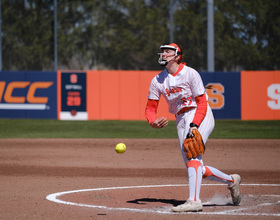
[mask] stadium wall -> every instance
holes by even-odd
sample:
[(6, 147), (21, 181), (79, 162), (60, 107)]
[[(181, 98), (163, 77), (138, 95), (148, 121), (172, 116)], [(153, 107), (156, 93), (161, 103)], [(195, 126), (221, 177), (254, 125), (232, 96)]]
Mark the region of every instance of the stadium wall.
[[(48, 72), (26, 71), (4, 71), (0, 72), (0, 118), (48, 118), (64, 120), (146, 120), (144, 116), (144, 111), (147, 100), (149, 86), (152, 79), (159, 71), (112, 71), (66, 71)], [(205, 85), (211, 84), (213, 88), (207, 91), (209, 99), (209, 103), (216, 119), (268, 120), (280, 120), (280, 71), (243, 71), (241, 72), (200, 72), (201, 76)], [(174, 115), (170, 114), (165, 100), (162, 97), (158, 111), (158, 116), (164, 116), (171, 120), (175, 120)]]

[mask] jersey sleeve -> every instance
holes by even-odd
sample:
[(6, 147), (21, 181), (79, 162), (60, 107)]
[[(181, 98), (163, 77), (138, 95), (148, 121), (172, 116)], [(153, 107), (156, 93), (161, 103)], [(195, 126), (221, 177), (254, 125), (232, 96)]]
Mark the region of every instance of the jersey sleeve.
[(145, 116), (148, 121), (150, 125), (156, 120), (156, 115), (158, 107), (159, 100), (154, 100), (148, 99), (145, 111)]
[(159, 100), (161, 95), (161, 94), (159, 90), (158, 85), (159, 85), (157, 81), (157, 76), (153, 78), (150, 85), (149, 90), (148, 99), (153, 100)]

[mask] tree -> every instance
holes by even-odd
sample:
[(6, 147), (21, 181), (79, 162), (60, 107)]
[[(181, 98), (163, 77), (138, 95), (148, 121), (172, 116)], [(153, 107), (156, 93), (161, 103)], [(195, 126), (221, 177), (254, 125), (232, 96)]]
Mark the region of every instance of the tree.
[(216, 5), (215, 16), (215, 53), (216, 69), (225, 71), (234, 70), (256, 70), (267, 69), (271, 70), (275, 69), (279, 69), (280, 62), (278, 54), (280, 54), (280, 45), (279, 41), (280, 37), (280, 19), (278, 15), (280, 8), (280, 3), (276, 0), (269, 0), (265, 1), (259, 0), (252, 1), (242, 0), (237, 0), (233, 1), (229, 0), (225, 0), (221, 1), (215, 1)]
[[(66, 0), (57, 2), (58, 8), (58, 69), (82, 69), (154, 70), (161, 69), (157, 62), (158, 49), (161, 44), (169, 41), (169, 0), (112, 0), (76, 1)], [(214, 0), (215, 12), (214, 16), (215, 40), (215, 71), (239, 71), (243, 69), (249, 70), (274, 69), (279, 69), (280, 61), (280, 18), (278, 14), (280, 10), (279, 0), (256, 0), (252, 1), (244, 0)], [(54, 70), (54, 2), (50, 0), (28, 0), (16, 1), (2, 0), (2, 38), (3, 70)], [(207, 64), (207, 0), (174, 0), (176, 10), (174, 16), (174, 41), (182, 47), (184, 54), (184, 60), (190, 66), (200, 71), (205, 71)]]
[[(61, 36), (59, 41), (60, 49), (59, 54), (63, 54), (63, 62), (67, 67), (71, 67), (69, 60), (73, 57), (80, 62), (79, 68), (86, 66), (91, 69), (158, 69), (157, 60), (157, 53), (160, 42), (165, 42), (168, 36), (166, 18), (164, 14), (168, 13), (168, 9), (163, 7), (169, 0), (161, 1), (151, 1), (147, 4), (145, 0), (133, 1), (128, 0), (118, 1), (103, 0), (85, 4), (77, 3), (61, 3), (59, 7), (61, 8), (59, 36)], [(78, 7), (81, 12), (79, 15), (74, 15), (70, 9), (77, 10)], [(68, 11), (62, 10), (66, 7)], [(76, 18), (80, 18), (79, 22)], [(69, 24), (70, 18), (72, 22)]]
[(175, 42), (179, 42), (182, 48), (184, 56), (183, 57), (187, 64), (188, 65), (198, 70), (205, 70), (207, 66), (207, 30), (207, 19), (206, 21), (207, 6), (206, 1), (179, 1), (180, 3), (174, 17), (175, 23), (175, 34), (174, 38)]
[(2, 17), (3, 22), (2, 25), (2, 37), (3, 41), (2, 45), (3, 69), (8, 70), (43, 70), (53, 63), (53, 35), (52, 30), (53, 14), (49, 7), (50, 3), (46, 0), (14, 1), (2, 0), (2, 6), (3, 10)]

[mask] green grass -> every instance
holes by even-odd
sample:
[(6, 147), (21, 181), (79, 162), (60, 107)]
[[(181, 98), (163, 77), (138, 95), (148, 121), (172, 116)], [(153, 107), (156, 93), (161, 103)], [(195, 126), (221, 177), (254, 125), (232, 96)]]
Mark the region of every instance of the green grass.
[[(0, 138), (177, 138), (176, 123), (175, 121), (170, 121), (168, 127), (161, 129), (152, 129), (146, 121), (69, 121), (26, 119), (0, 119)], [(216, 120), (216, 126), (210, 138), (237, 139), (237, 138), (246, 139), (280, 139), (280, 120), (270, 121), (252, 121), (230, 120)]]
[(237, 139), (280, 139), (280, 122), (279, 120), (269, 121), (252, 121), (230, 120), (216, 120), (216, 125), (214, 130), (210, 138), (214, 138)]

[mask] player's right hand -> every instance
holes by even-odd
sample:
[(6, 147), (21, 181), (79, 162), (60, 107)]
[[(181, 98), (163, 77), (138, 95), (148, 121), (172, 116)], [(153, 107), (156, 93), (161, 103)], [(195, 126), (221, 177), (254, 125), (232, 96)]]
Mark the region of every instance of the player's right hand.
[(157, 119), (150, 125), (154, 128), (159, 129), (167, 126), (168, 124), (168, 120), (164, 117), (162, 117)]

